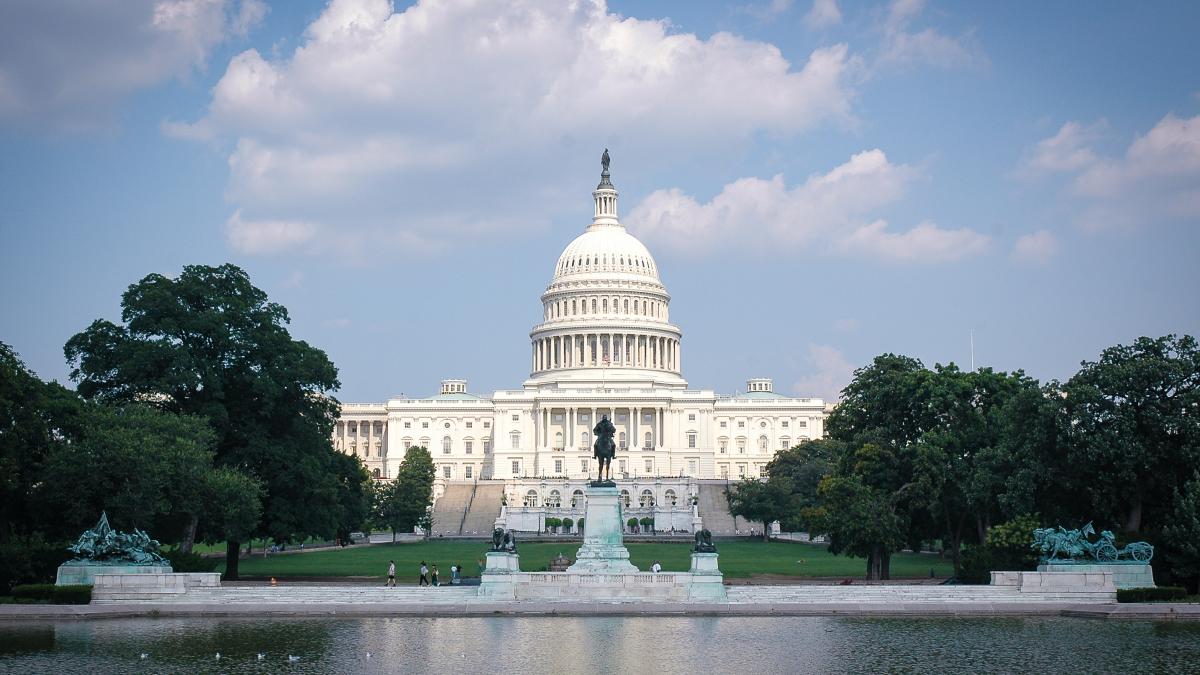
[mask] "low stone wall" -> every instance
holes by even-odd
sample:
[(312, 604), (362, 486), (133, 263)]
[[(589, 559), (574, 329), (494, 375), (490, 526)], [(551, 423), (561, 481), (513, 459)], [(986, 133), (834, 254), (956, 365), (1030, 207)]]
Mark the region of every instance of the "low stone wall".
[(1111, 572), (1101, 571), (1071, 570), (1073, 571), (992, 571), (991, 576), (991, 585), (1015, 587), (1022, 593), (1057, 594), (1102, 594), (1115, 596), (1116, 589)]
[(187, 593), (189, 589), (220, 588), (220, 573), (192, 573), (136, 574), (99, 574), (95, 575), (92, 596), (93, 602), (115, 602), (131, 600), (144, 600), (169, 599)]
[(515, 572), (497, 578), (486, 574), (480, 588), (480, 596), (498, 599), (527, 600), (552, 600), (573, 599), (615, 602), (628, 601), (682, 601), (704, 599), (716, 600), (726, 598), (719, 574), (659, 573)]

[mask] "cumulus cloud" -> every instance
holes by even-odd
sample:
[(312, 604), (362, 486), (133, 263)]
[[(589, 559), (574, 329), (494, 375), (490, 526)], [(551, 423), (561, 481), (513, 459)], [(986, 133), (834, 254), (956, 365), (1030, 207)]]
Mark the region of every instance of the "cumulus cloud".
[(1068, 122), (1052, 137), (1039, 142), (1027, 152), (1021, 171), (1057, 172), (1070, 177), (1067, 195), (1084, 203), (1079, 220), (1086, 228), (1133, 227), (1156, 221), (1178, 221), (1200, 217), (1200, 115), (1187, 119), (1168, 113), (1145, 134), (1136, 136), (1122, 154), (1113, 156), (1102, 153), (1096, 148), (1101, 132), (1108, 127), (1103, 121), (1087, 126), (1077, 122)]
[(944, 68), (975, 67), (986, 64), (988, 60), (972, 31), (967, 31), (956, 37), (947, 35), (932, 27), (917, 30), (912, 25), (925, 8), (926, 0), (893, 0), (888, 7), (882, 30), (883, 35), (879, 57), (880, 65), (914, 65), (923, 64)]
[(266, 14), (266, 6), (259, 0), (126, 0), (112, 3), (74, 2), (66, 0), (10, 0), (0, 4), (0, 124), (58, 131), (88, 131), (107, 126), (118, 103), (128, 94), (182, 76), (204, 66), (211, 49), (232, 35), (243, 35)]
[(849, 362), (839, 350), (831, 346), (818, 344), (808, 344), (808, 359), (811, 369), (811, 373), (797, 380), (791, 388), (797, 396), (819, 397), (829, 401), (837, 401), (840, 397), (840, 392), (852, 379), (855, 366)]
[[(591, 139), (616, 139), (648, 157), (680, 157), (680, 150), (696, 152), (698, 137), (714, 149), (742, 142), (761, 132), (790, 136), (826, 124), (852, 123), (850, 74), (858, 63), (843, 44), (819, 48), (794, 65), (774, 45), (720, 32), (706, 38), (676, 31), (666, 20), (637, 19), (610, 13), (603, 2), (420, 2), (397, 13), (386, 0), (333, 0), (307, 28), (297, 49), (277, 58), (248, 49), (231, 60), (201, 119), (165, 122), (163, 132), (177, 137), (209, 140), (231, 148), (228, 197), (236, 207), (275, 217), (300, 212), (335, 238), (370, 230), (400, 231), (429, 241), (459, 235), (447, 223), (468, 223), (479, 232), (501, 232), (501, 226), (533, 227), (530, 218), (499, 220), (495, 206), (499, 198), (516, 205), (561, 187), (563, 154), (587, 141), (587, 154), (600, 151)], [(460, 211), (446, 217), (447, 203)]]
[(769, 179), (743, 178), (725, 186), (712, 200), (703, 204), (676, 188), (654, 191), (632, 210), (627, 219), (631, 229), (650, 244), (698, 255), (718, 248), (745, 247), (760, 249), (813, 250), (913, 262), (941, 262), (981, 253), (987, 247), (988, 237), (967, 229), (945, 230), (926, 222), (905, 233), (888, 232), (884, 220), (871, 222), (870, 215), (903, 197), (909, 184), (921, 174), (915, 167), (890, 162), (883, 151), (875, 149), (859, 153), (827, 173), (809, 177), (805, 182), (789, 188), (781, 174)]
[(1056, 237), (1050, 232), (1046, 230), (1039, 231), (1023, 235), (1016, 240), (1012, 253), (1013, 259), (1026, 262), (1046, 263), (1055, 256), (1058, 250), (1058, 242)]
[(811, 8), (804, 18), (805, 25), (811, 29), (816, 29), (825, 28), (842, 22), (842, 14), (839, 8), (836, 0), (814, 0)]
[(237, 210), (226, 223), (226, 230), (229, 243), (233, 249), (239, 252), (251, 254), (266, 253), (276, 253), (295, 248), (312, 240), (318, 228), (312, 223), (283, 220), (247, 220), (242, 218), (241, 210)]

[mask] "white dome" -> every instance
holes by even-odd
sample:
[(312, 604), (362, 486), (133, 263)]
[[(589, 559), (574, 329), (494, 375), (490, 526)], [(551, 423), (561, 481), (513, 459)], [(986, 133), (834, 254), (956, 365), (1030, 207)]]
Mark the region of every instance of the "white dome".
[(645, 276), (659, 283), (659, 278), (656, 263), (645, 245), (619, 225), (594, 225), (570, 243), (559, 257), (555, 270), (555, 281), (574, 274), (623, 273)]

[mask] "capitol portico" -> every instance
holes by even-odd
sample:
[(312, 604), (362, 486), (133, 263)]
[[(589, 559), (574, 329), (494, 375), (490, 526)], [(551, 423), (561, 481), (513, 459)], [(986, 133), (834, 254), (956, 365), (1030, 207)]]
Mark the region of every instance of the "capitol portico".
[(335, 432), (335, 447), (361, 457), (376, 478), (393, 478), (409, 445), (427, 446), (436, 464), (439, 499), (455, 484), (493, 483), (503, 494), (511, 517), (517, 509), (569, 508), (569, 502), (594, 469), (591, 432), (599, 418), (607, 415), (616, 427), (617, 454), (612, 475), (625, 487), (627, 506), (662, 507), (668, 501), (689, 504), (699, 481), (759, 476), (774, 454), (803, 440), (822, 436), (826, 404), (819, 398), (792, 398), (775, 392), (770, 378), (749, 379), (744, 392), (720, 397), (712, 389), (690, 389), (682, 374), (682, 330), (671, 322), (669, 295), (651, 252), (618, 221), (618, 193), (610, 179), (606, 152), (601, 181), (593, 192), (594, 214), (585, 231), (568, 244), (555, 264), (553, 278), (541, 297), (542, 319), (531, 331), (530, 374), (520, 389), (494, 391), (487, 398), (469, 393), (466, 379), (444, 379), (439, 393), (425, 398), (395, 398), (381, 404), (344, 404)]

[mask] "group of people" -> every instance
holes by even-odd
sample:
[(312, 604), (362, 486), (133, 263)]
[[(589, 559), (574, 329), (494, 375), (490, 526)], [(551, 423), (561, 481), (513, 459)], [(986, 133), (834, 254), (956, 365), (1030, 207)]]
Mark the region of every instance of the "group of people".
[[(437, 565), (428, 565), (425, 561), (421, 561), (419, 567), (418, 586), (440, 586), (439, 571)], [(459, 564), (453, 564), (450, 568), (450, 585), (459, 584), (463, 567)], [(395, 587), (396, 568), (393, 560), (389, 560), (386, 587)]]

